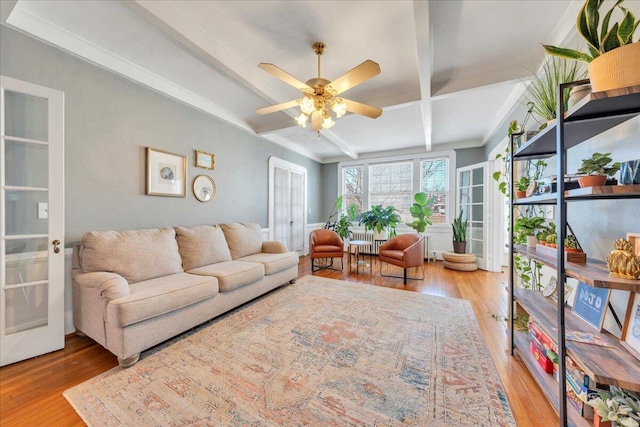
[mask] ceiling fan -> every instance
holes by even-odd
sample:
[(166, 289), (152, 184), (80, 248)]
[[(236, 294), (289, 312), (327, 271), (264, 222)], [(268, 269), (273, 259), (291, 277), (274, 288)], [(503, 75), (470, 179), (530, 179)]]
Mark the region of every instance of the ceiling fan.
[(336, 119), (342, 117), (347, 111), (373, 118), (379, 117), (382, 113), (382, 109), (340, 97), (338, 95), (358, 85), (380, 73), (380, 66), (373, 61), (367, 60), (333, 81), (321, 77), (320, 68), (320, 60), (327, 46), (322, 42), (316, 42), (312, 47), (317, 56), (318, 66), (318, 77), (310, 79), (305, 83), (272, 64), (268, 63), (260, 63), (259, 67), (292, 86), (300, 90), (304, 94), (302, 98), (255, 110), (260, 114), (267, 114), (299, 106), (302, 112), (295, 120), (300, 126), (305, 127), (307, 121), (311, 116), (311, 129), (318, 132), (322, 129), (329, 129), (335, 124), (329, 112), (331, 109), (335, 114)]

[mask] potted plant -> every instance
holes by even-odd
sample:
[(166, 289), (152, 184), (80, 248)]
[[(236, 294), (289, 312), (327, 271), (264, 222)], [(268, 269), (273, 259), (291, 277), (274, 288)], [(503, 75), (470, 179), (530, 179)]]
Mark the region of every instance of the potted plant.
[(624, 390), (615, 386), (610, 386), (610, 392), (600, 392), (598, 397), (587, 402), (587, 404), (593, 407), (601, 420), (605, 422), (612, 421), (620, 426), (631, 427), (638, 427), (640, 424), (640, 394), (630, 391)]
[(394, 206), (389, 206), (384, 209), (381, 204), (379, 205), (372, 205), (370, 210), (362, 213), (360, 219), (359, 224), (364, 226), (366, 230), (374, 230), (374, 240), (385, 240), (389, 238), (389, 236), (393, 237), (396, 233), (396, 228), (401, 219)]
[[(640, 84), (640, 41), (634, 41), (633, 36), (639, 24), (632, 12), (621, 6), (624, 0), (618, 0), (604, 16), (600, 23), (600, 9), (604, 4), (604, 0), (586, 0), (578, 15), (576, 26), (578, 34), (586, 41), (589, 53), (580, 52), (575, 50), (548, 45), (543, 45), (545, 50), (549, 54), (588, 63), (588, 71), (593, 91), (597, 92), (631, 86)], [(612, 14), (617, 8), (622, 14), (622, 18), (618, 21), (611, 23)]]
[(453, 233), (453, 245), (454, 253), (459, 253), (461, 254), (466, 252), (466, 237), (467, 231), (468, 221), (463, 221), (463, 215), (465, 211), (461, 210), (459, 215), (456, 219), (455, 217), (452, 225)]
[(606, 184), (607, 177), (613, 177), (616, 172), (620, 170), (620, 163), (618, 162), (613, 163), (609, 153), (604, 153), (604, 154), (596, 152), (589, 158), (582, 160), (582, 164), (577, 172), (587, 176), (583, 176), (578, 179), (580, 187), (601, 186)]
[(518, 199), (526, 197), (526, 193), (527, 189), (529, 186), (531, 181), (529, 177), (527, 176), (523, 176), (515, 183), (516, 191), (516, 198)]
[(334, 231), (339, 234), (343, 241), (346, 241), (352, 237), (353, 233), (350, 228), (357, 215), (359, 210), (357, 204), (351, 204), (346, 210), (346, 212), (340, 215), (338, 219), (334, 225)]
[[(536, 121), (540, 124), (540, 129), (544, 129), (551, 122), (556, 119), (557, 99), (557, 88), (559, 84), (585, 79), (587, 74), (585, 69), (580, 62), (570, 61), (564, 58), (550, 57), (543, 62), (540, 73), (533, 73), (530, 81), (526, 89), (530, 103), (531, 112), (537, 117)], [(566, 111), (569, 107), (569, 89), (567, 89), (564, 98), (564, 110)]]
[(538, 233), (536, 235), (539, 244), (543, 246), (547, 246), (548, 245), (547, 240), (547, 238), (551, 235), (556, 233), (556, 225), (552, 222), (550, 222), (550, 223), (543, 227), (539, 229)]
[(540, 229), (545, 220), (545, 217), (535, 216), (520, 216), (515, 220), (514, 227), (514, 242), (522, 244), (526, 243), (528, 247), (535, 247), (537, 243), (536, 235), (536, 231)]
[(414, 203), (409, 209), (411, 216), (415, 219), (410, 223), (405, 224), (417, 231), (419, 233), (423, 233), (426, 229), (427, 225), (432, 225), (432, 223), (429, 219), (432, 215), (432, 205), (435, 200), (435, 197), (428, 198), (425, 192), (419, 192), (414, 195)]

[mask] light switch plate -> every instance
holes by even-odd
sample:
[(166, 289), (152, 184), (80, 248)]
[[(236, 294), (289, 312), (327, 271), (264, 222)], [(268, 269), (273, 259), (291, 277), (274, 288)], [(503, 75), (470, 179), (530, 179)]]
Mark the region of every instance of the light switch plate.
[(39, 219), (47, 219), (48, 217), (48, 203), (41, 202), (43, 203), (37, 203), (38, 208), (37, 217)]

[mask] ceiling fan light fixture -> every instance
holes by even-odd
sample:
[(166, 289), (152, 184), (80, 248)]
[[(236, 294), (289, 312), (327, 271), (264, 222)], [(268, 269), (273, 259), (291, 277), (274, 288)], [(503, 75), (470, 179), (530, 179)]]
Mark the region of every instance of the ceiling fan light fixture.
[(306, 95), (305, 95), (300, 102), (300, 106), (301, 110), (302, 113), (308, 116), (309, 115), (315, 110), (315, 103), (313, 97)]
[(343, 100), (338, 98), (335, 103), (331, 106), (336, 115), (336, 118), (339, 118), (343, 117), (346, 112), (347, 108), (346, 104)]
[(326, 115), (322, 124), (322, 128), (325, 129), (329, 129), (335, 125), (335, 123), (331, 118), (330, 116)]
[(306, 122), (308, 118), (308, 115), (301, 113), (300, 116), (296, 117), (295, 119), (298, 125), (299, 125), (304, 128), (306, 128)]

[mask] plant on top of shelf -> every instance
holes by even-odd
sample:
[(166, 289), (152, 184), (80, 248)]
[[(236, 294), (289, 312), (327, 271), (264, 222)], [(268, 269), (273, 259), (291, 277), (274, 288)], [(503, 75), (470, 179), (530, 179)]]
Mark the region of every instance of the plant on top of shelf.
[[(548, 54), (560, 57), (589, 63), (605, 53), (625, 45), (634, 44), (633, 35), (640, 21), (636, 21), (632, 12), (621, 6), (624, 0), (618, 0), (605, 15), (601, 24), (599, 18), (599, 10), (604, 4), (604, 0), (586, 0), (578, 15), (576, 26), (579, 35), (587, 42), (589, 53), (580, 52), (576, 50), (548, 45), (542, 45)], [(619, 22), (615, 22), (610, 29), (609, 25), (612, 14), (617, 7), (622, 11), (623, 17)]]
[(620, 426), (629, 427), (640, 427), (640, 394), (619, 388), (615, 386), (610, 386), (610, 392), (600, 392), (598, 397), (586, 403), (594, 408), (603, 421), (613, 421)]
[[(541, 120), (536, 119), (540, 125), (541, 130), (545, 128), (551, 120), (555, 120), (557, 115), (556, 111), (557, 107), (557, 89), (559, 84), (585, 79), (587, 75), (586, 69), (581, 63), (563, 58), (549, 57), (543, 63), (539, 74), (534, 72), (526, 89), (530, 103), (532, 113)], [(569, 88), (565, 89), (564, 104), (564, 111), (568, 110), (569, 104)]]
[(621, 164), (618, 162), (612, 163), (611, 153), (601, 153), (595, 152), (590, 158), (584, 159), (583, 158), (581, 167), (577, 170), (578, 174), (587, 175), (579, 178), (579, 183), (581, 187), (605, 185), (607, 177), (613, 177), (616, 172), (620, 170)]
[[(359, 224), (364, 226), (365, 230), (373, 230), (375, 233), (382, 234), (386, 231), (388, 231), (390, 237), (396, 236), (396, 228), (399, 223), (401, 223), (401, 219), (395, 206), (389, 206), (384, 209), (380, 203), (379, 205), (372, 205), (370, 210), (362, 213), (360, 219)], [(377, 236), (381, 238), (385, 236)]]
[[(602, 91), (639, 84), (640, 80), (640, 75), (635, 58), (640, 54), (640, 40), (633, 41), (633, 36), (639, 25), (640, 21), (636, 20), (632, 12), (622, 6), (623, 0), (617, 0), (600, 21), (600, 9), (604, 4), (605, 0), (586, 0), (578, 15), (576, 25), (577, 32), (587, 43), (588, 53), (581, 52), (576, 50), (548, 45), (543, 45), (546, 52), (551, 55), (581, 61), (588, 63), (589, 75), (594, 92)], [(621, 18), (612, 20), (612, 15), (617, 8), (622, 14)], [(617, 76), (612, 76), (611, 69), (615, 69)]]
[(427, 225), (432, 225), (432, 222), (428, 219), (433, 215), (432, 206), (435, 200), (435, 197), (428, 198), (425, 192), (419, 192), (414, 195), (414, 203), (409, 209), (411, 216), (415, 219), (410, 223), (405, 224), (417, 231), (419, 233), (423, 233), (426, 229)]

